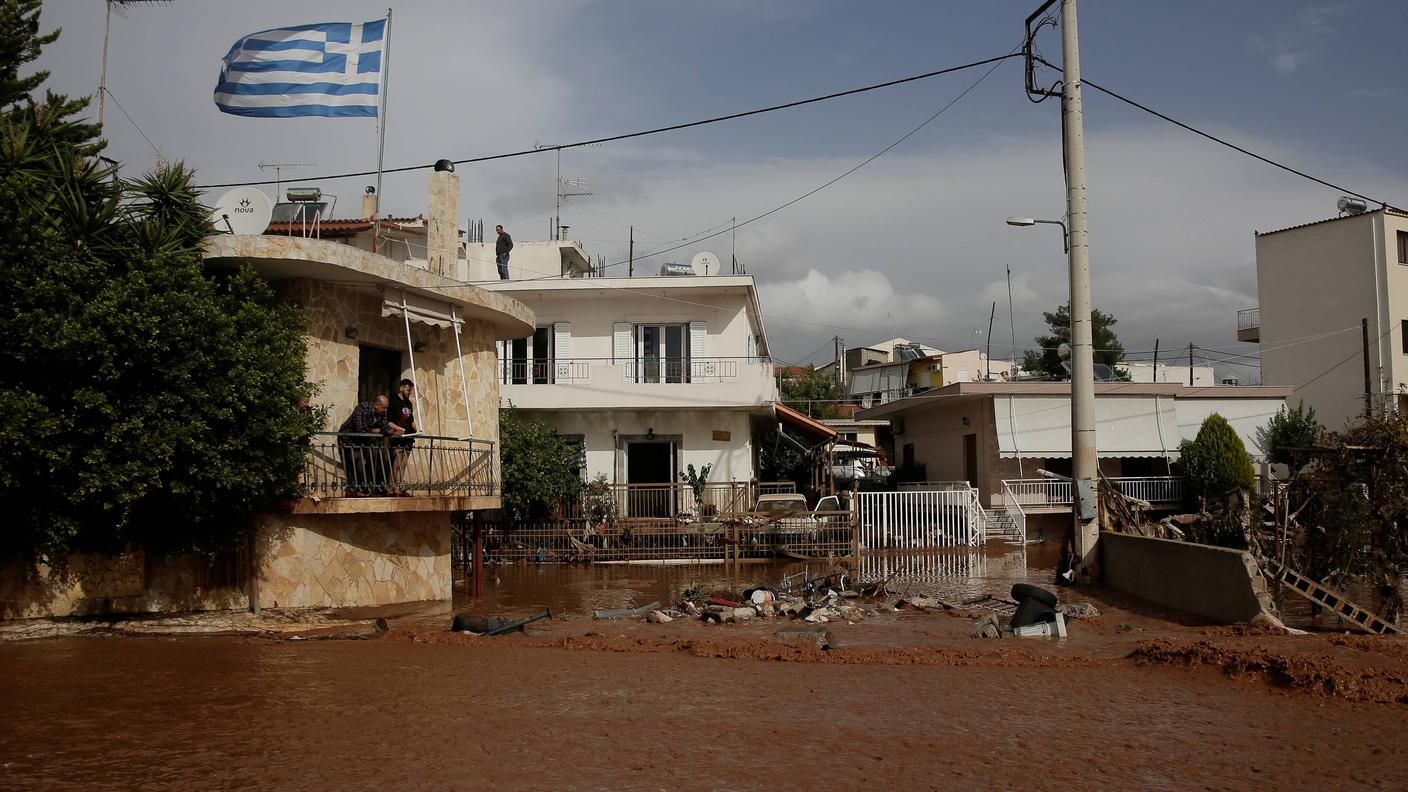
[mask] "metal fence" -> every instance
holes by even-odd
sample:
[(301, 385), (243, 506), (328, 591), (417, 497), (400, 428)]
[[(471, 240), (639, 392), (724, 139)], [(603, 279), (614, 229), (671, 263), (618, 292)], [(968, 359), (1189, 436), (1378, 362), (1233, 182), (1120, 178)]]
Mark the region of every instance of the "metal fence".
[[(592, 525), (586, 519), (568, 519), (546, 522), (521, 524), (487, 521), (482, 523), (485, 560), (497, 563), (532, 562), (691, 561), (718, 561), (778, 557), (805, 558), (847, 557), (854, 554), (856, 529), (851, 512), (827, 512), (770, 523), (760, 516), (743, 516), (731, 522), (684, 522), (668, 519), (637, 519), (621, 521), (609, 527)], [(472, 557), (472, 530), (469, 521), (458, 520), (453, 524), (452, 561), (460, 565)]]
[(961, 490), (938, 490), (891, 492), (860, 492), (856, 494), (861, 548), (869, 550), (888, 549), (921, 549), (982, 544), (984, 528), (984, 513), (976, 490), (968, 488)]
[[(1042, 478), (1009, 480), (1003, 482), (1004, 505), (1010, 500), (1021, 507), (1032, 508), (1055, 507), (1068, 507), (1072, 505), (1071, 482), (1067, 480)], [(1171, 504), (1181, 502), (1183, 497), (1183, 482), (1181, 477), (1121, 477), (1105, 479), (1117, 486), (1122, 494), (1155, 504)]]
[[(796, 487), (794, 482), (755, 482), (734, 481), (708, 483), (704, 485), (700, 501), (696, 503), (694, 490), (687, 483), (633, 484), (610, 484), (610, 496), (614, 502), (615, 513), (619, 518), (648, 519), (697, 518), (707, 520), (746, 513), (754, 508), (759, 496), (764, 494), (795, 493)], [(580, 499), (564, 504), (560, 509), (560, 516), (569, 519), (583, 518), (584, 500), (591, 496), (585, 495)]]
[(389, 438), (382, 435), (320, 432), (312, 438), (301, 483), (305, 495), (322, 498), (353, 496), (383, 496), (401, 494), (439, 496), (492, 496), (500, 492), (492, 442), (422, 434), (401, 438)]
[(589, 381), (591, 373), (591, 364), (589, 360), (562, 359), (531, 359), (506, 357), (499, 360), (499, 378), (501, 384), (561, 384)]

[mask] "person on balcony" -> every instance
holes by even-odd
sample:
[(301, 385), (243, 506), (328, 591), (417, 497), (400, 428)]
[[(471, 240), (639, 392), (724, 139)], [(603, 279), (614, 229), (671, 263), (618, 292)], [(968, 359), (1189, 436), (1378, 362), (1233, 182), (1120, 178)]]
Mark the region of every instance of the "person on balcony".
[(510, 276), (508, 266), (511, 251), (514, 245), (512, 238), (504, 229), (502, 225), (496, 225), (497, 234), (496, 247), (496, 262), (499, 275), (502, 280), (508, 280)]
[(387, 450), (385, 437), (399, 433), (399, 427), (393, 428), (387, 423), (388, 398), (383, 393), (372, 400), (359, 403), (338, 430), (348, 497), (363, 497), (385, 493), (388, 470)]
[(391, 476), (390, 487), (392, 494), (406, 496), (410, 494), (404, 487), (404, 474), (415, 440), (410, 436), (416, 432), (413, 404), (414, 383), (409, 379), (401, 379), (396, 394), (390, 398), (387, 414), (387, 424), (393, 435), (388, 439), (391, 455)]

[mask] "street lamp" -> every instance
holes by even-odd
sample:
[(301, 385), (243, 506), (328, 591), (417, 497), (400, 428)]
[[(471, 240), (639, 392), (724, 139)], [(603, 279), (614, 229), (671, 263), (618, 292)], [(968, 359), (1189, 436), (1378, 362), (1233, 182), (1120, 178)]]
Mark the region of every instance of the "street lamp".
[(1012, 216), (1007, 218), (1006, 223), (1011, 226), (1018, 227), (1028, 227), (1040, 224), (1047, 224), (1056, 225), (1061, 228), (1063, 235), (1063, 248), (1065, 253), (1069, 254), (1069, 245), (1067, 228), (1064, 222), (1059, 220), (1045, 220), (1022, 217)]

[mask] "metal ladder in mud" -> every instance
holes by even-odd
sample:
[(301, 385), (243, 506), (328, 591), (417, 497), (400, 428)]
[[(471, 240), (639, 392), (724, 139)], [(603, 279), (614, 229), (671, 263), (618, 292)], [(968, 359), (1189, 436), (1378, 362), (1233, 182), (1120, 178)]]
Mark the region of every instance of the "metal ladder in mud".
[(1398, 628), (1373, 613), (1360, 607), (1349, 601), (1340, 593), (1325, 587), (1313, 580), (1271, 559), (1263, 559), (1261, 563), (1272, 578), (1306, 599), (1327, 609), (1367, 632), (1378, 634), (1398, 634)]

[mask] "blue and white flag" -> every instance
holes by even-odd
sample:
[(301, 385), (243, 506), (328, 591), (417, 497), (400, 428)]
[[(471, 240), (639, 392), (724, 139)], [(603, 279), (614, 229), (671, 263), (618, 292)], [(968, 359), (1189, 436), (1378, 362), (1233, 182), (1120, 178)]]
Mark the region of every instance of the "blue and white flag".
[(256, 117), (352, 116), (357, 117), (377, 117), (386, 19), (362, 23), (320, 23), (268, 30), (248, 35), (237, 41), (225, 56), (213, 99), (221, 112)]

